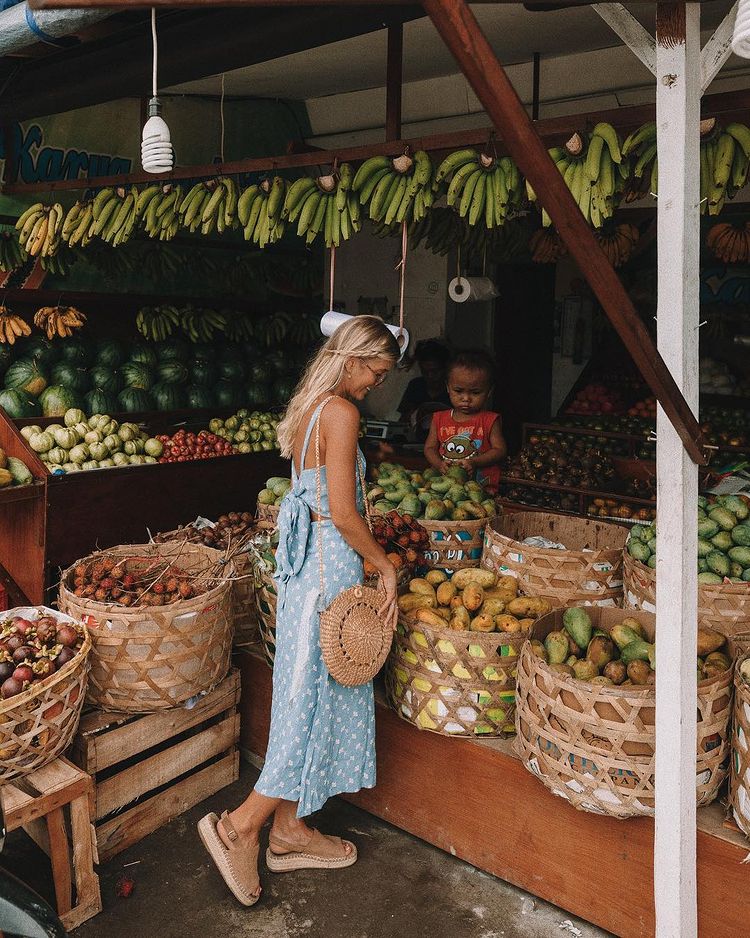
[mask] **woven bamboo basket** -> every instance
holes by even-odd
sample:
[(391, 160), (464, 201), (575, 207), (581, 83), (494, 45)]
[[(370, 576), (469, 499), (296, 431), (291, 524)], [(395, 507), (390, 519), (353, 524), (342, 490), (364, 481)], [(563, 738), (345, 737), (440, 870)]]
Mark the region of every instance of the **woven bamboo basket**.
[[(60, 609), (89, 626), (93, 645), (87, 701), (100, 708), (130, 712), (152, 712), (176, 706), (202, 692), (210, 690), (225, 677), (229, 669), (232, 639), (232, 580), (235, 570), (230, 566), (222, 580), (198, 596), (161, 607), (126, 607), (79, 598), (70, 589), (74, 565), (62, 575), (58, 603)], [(218, 552), (200, 545), (175, 542), (115, 547), (100, 553), (116, 559), (138, 558), (151, 563), (155, 557), (174, 561), (182, 569), (198, 577), (212, 574)]]
[[(596, 686), (555, 672), (526, 645), (520, 655), (517, 674), (516, 749), (529, 772), (537, 776), (552, 793), (564, 798), (579, 810), (621, 818), (654, 815), (655, 793), (655, 687)], [(732, 670), (698, 684), (698, 728), (696, 748), (696, 796), (699, 807), (714, 800), (727, 773)], [(563, 608), (541, 618), (532, 628), (531, 637), (543, 641), (549, 632), (562, 627)], [(619, 609), (595, 608), (589, 611), (594, 626), (608, 631), (623, 617)], [(642, 625), (651, 639), (654, 635), (655, 616), (639, 610), (634, 616)]]
[(275, 525), (278, 523), (278, 518), (280, 510), (280, 506), (262, 504), (258, 501), (257, 506), (256, 515), (259, 520), (269, 522)]
[(274, 664), (276, 645), (276, 626), (277, 592), (273, 576), (275, 565), (271, 551), (256, 552), (253, 562), (256, 607), (258, 626), (265, 657), (271, 668)]
[[(698, 624), (712, 628), (731, 639), (750, 630), (750, 583), (737, 584), (725, 583), (717, 585), (698, 583)], [(624, 603), (626, 607), (655, 612), (656, 604), (656, 571), (631, 557), (629, 553), (624, 551)]]
[[(505, 514), (495, 519), (487, 526), (481, 563), (483, 567), (494, 570), (499, 575), (512, 575), (519, 578), (522, 592), (549, 600), (554, 607), (573, 605), (618, 606), (622, 604), (622, 553), (628, 531), (620, 525), (544, 512), (531, 511)], [(541, 536), (566, 546), (566, 550), (539, 548), (521, 543), (525, 538)]]
[(389, 704), (405, 720), (420, 728), (444, 735), (461, 737), (500, 736), (514, 733), (516, 667), (519, 653), (529, 633), (483, 633), (467, 631), (439, 630), (401, 615), (394, 642), (385, 670), (386, 687)]
[(481, 557), (487, 519), (456, 521), (429, 521), (420, 518), (419, 522), (429, 534), (429, 542), (423, 554), (426, 566), (445, 570), (451, 572), (468, 567), (477, 566)]
[(746, 836), (750, 837), (750, 688), (740, 676), (740, 664), (748, 657), (744, 654), (736, 663), (734, 683), (735, 692), (731, 764), (730, 803), (735, 821)]
[[(91, 639), (87, 630), (83, 645), (76, 656), (48, 679), (31, 685), (22, 693), (0, 703), (0, 783), (24, 776), (41, 768), (54, 760), (70, 745), (77, 729), (85, 698), (90, 663)], [(46, 607), (28, 608), (24, 607), (8, 611), (4, 616), (20, 615), (33, 621), (43, 615), (52, 615), (60, 622), (73, 622), (71, 618)]]

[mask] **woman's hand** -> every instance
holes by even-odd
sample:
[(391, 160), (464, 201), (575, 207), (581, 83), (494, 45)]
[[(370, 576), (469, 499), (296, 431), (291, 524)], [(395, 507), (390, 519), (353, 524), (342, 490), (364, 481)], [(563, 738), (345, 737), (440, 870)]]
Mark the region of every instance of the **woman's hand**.
[(379, 614), (395, 633), (397, 624), (398, 614), (397, 597), (397, 576), (395, 567), (389, 562), (385, 568), (380, 572), (381, 582), (385, 595), (385, 600), (379, 611)]

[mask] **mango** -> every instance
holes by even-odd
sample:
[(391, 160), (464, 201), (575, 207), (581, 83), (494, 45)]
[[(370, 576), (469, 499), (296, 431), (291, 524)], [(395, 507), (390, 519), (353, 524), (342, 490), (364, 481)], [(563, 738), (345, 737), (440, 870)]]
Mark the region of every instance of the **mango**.
[(699, 626), (698, 631), (697, 652), (699, 656), (704, 657), (711, 653), (719, 650), (725, 644), (725, 637), (717, 631), (705, 626)]
[(435, 588), (425, 579), (421, 578), (413, 578), (409, 584), (409, 589), (411, 593), (419, 594), (434, 597), (436, 596)]
[(457, 594), (457, 589), (455, 585), (449, 581), (438, 584), (436, 593), (438, 604), (442, 606), (450, 606), (451, 601)]
[(616, 625), (611, 629), (610, 636), (620, 650), (624, 648), (629, 644), (641, 640), (641, 636), (628, 626), (622, 623)]
[(432, 569), (425, 575), (424, 579), (434, 587), (437, 588), (442, 583), (446, 582), (448, 578), (447, 574), (442, 570)]
[(590, 683), (595, 685), (608, 686), (613, 686), (613, 681), (608, 677), (603, 675), (599, 675), (591, 679)]
[(502, 614), (494, 617), (495, 627), (498, 632), (515, 633), (521, 631), (521, 623), (517, 618), (509, 614)]
[(470, 584), (476, 584), (480, 586), (484, 589), (491, 589), (497, 585), (497, 576), (493, 571), (477, 568), (465, 568), (456, 572), (452, 577), (452, 581), (458, 590), (462, 590)]
[(459, 608), (459, 607), (463, 608), (463, 598), (462, 594), (457, 594), (451, 599), (450, 606), (451, 609)]
[(621, 624), (626, 626), (631, 629), (642, 639), (647, 640), (647, 635), (643, 626), (638, 620), (631, 616), (623, 619)]
[(495, 628), (495, 622), (492, 616), (481, 614), (474, 617), (471, 621), (470, 627), (472, 631), (483, 632), (492, 632)]
[(566, 661), (565, 663), (570, 666), (573, 667), (575, 664), (579, 659), (574, 655), (570, 655)]
[(445, 628), (446, 624), (445, 620), (434, 611), (428, 608), (421, 608), (416, 611), (415, 619), (419, 622), (434, 628), (441, 630)]
[(505, 603), (497, 599), (489, 599), (485, 598), (480, 610), (480, 612), (493, 616), (501, 615), (505, 610)]
[(512, 614), (522, 618), (527, 617), (536, 618), (547, 613), (551, 610), (551, 606), (547, 600), (539, 598), (529, 597), (518, 597), (510, 602), (507, 607), (508, 611)]
[(574, 607), (565, 610), (563, 617), (563, 623), (566, 630), (580, 648), (587, 648), (592, 637), (593, 629), (590, 617), (584, 609)]
[(518, 580), (516, 577), (509, 575), (504, 575), (499, 578), (497, 584), (497, 589), (510, 590), (517, 594), (519, 585)]
[(649, 653), (653, 646), (639, 638), (638, 640), (631, 642), (621, 650), (621, 660), (627, 665), (636, 660), (641, 660), (648, 663), (649, 657)]
[(590, 659), (577, 659), (575, 663), (572, 667), (574, 675), (578, 680), (589, 681), (598, 676), (599, 671), (595, 664)]
[(399, 597), (397, 604), (400, 611), (406, 613), (414, 612), (420, 608), (435, 608), (437, 604), (436, 597), (421, 594), (409, 593)]
[(596, 636), (591, 639), (587, 648), (586, 656), (595, 666), (600, 672), (615, 656), (615, 646), (613, 641), (608, 637)]
[(622, 684), (625, 680), (627, 676), (627, 671), (626, 666), (621, 660), (612, 660), (605, 665), (603, 675), (610, 679), (613, 684), (618, 685)]
[(631, 660), (627, 667), (627, 674), (630, 680), (632, 680), (633, 684), (642, 686), (648, 684), (651, 670), (647, 662), (643, 660)]
[(482, 605), (484, 601), (484, 592), (482, 587), (476, 583), (470, 583), (463, 589), (463, 604), (470, 612), (478, 610)]
[(469, 611), (462, 605), (451, 610), (450, 627), (456, 630), (466, 630), (470, 627), (471, 619)]
[(529, 631), (532, 627), (534, 623), (534, 620), (530, 618), (524, 618), (519, 620), (522, 630)]
[(706, 664), (715, 663), (722, 665), (724, 670), (731, 668), (731, 660), (729, 656), (723, 652), (717, 651), (709, 654), (706, 658)]
[(557, 663), (553, 664), (550, 664), (550, 668), (557, 673), (559, 673), (567, 676), (574, 677), (573, 669), (569, 666), (563, 663)]
[(563, 664), (569, 656), (570, 647), (565, 633), (561, 631), (552, 631), (547, 636), (544, 643), (550, 665)]
[(547, 653), (545, 647), (543, 643), (537, 640), (532, 640), (530, 643), (530, 648), (533, 654), (537, 657), (546, 662), (547, 660)]
[(8, 487), (13, 484), (14, 480), (13, 476), (9, 470), (0, 467), (0, 488)]

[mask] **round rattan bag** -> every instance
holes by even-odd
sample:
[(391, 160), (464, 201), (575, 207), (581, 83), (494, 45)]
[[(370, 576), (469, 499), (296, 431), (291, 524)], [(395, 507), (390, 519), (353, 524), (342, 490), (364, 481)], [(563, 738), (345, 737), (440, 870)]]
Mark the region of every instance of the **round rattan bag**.
[[(385, 595), (380, 591), (360, 584), (342, 591), (320, 615), (320, 642), (323, 660), (331, 676), (343, 686), (357, 686), (371, 681), (385, 663), (393, 640), (393, 630), (380, 614)], [(320, 462), (320, 413), (316, 425), (315, 447), (318, 517), (322, 517), (321, 467)], [(319, 523), (318, 532), (320, 579), (320, 595), (325, 596), (323, 529)], [(363, 469), (359, 454), (356, 455), (356, 465), (362, 497), (366, 492)], [(366, 521), (371, 526), (368, 504), (364, 498)], [(330, 396), (321, 407), (328, 403)]]

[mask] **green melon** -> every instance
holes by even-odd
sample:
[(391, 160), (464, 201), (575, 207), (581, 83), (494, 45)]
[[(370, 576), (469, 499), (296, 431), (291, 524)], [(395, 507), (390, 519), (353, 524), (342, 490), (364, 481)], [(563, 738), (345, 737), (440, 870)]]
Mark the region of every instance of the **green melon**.
[(47, 375), (42, 369), (38, 361), (30, 359), (20, 359), (10, 365), (5, 374), (4, 383), (6, 389), (19, 390), (33, 396), (39, 396), (47, 386), (48, 380)]

